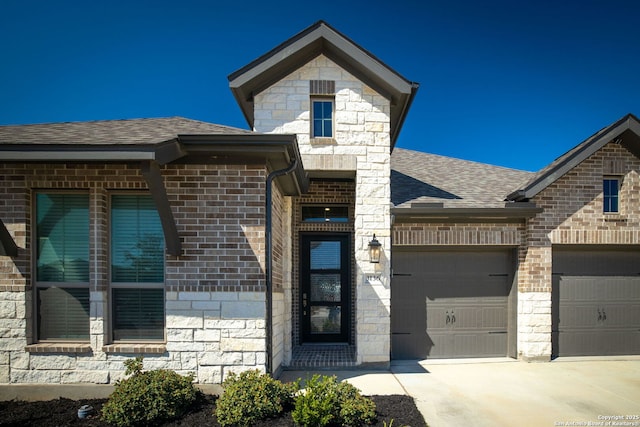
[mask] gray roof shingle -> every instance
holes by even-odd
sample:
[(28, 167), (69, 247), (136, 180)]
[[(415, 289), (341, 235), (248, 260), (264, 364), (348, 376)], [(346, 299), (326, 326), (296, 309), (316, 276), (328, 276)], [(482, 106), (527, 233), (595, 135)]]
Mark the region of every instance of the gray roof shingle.
[(391, 157), (391, 196), (393, 205), (397, 208), (408, 208), (415, 203), (441, 203), (444, 208), (504, 208), (506, 196), (532, 177), (534, 173), (420, 152), (395, 147)]
[(155, 144), (175, 139), (180, 134), (242, 134), (253, 133), (252, 131), (189, 119), (181, 117), (171, 117), (169, 118), (154, 118), (119, 120), (93, 121), (0, 126), (0, 144), (76, 144), (99, 145), (126, 145)]

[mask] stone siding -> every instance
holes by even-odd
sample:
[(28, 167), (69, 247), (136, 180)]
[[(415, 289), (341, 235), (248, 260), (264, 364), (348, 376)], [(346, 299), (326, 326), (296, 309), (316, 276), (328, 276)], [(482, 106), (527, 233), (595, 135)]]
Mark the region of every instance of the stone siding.
[[(353, 247), (355, 259), (356, 315), (356, 338), (358, 363), (388, 363), (390, 355), (390, 293), (389, 289), (391, 253), (390, 230), (391, 226), (390, 203), (390, 101), (324, 56), (321, 55), (255, 96), (254, 101), (254, 129), (261, 133), (296, 133), (305, 169), (320, 176), (323, 172), (328, 175), (337, 173), (355, 177), (355, 221)], [(310, 137), (310, 80), (330, 80), (335, 82), (335, 98), (334, 137), (330, 139), (315, 139)], [(382, 244), (383, 260), (378, 266), (368, 262), (368, 244), (374, 233)], [(364, 327), (373, 321), (377, 328)], [(293, 312), (294, 325), (296, 318)]]
[[(264, 370), (266, 355), (265, 341), (264, 214), (266, 170), (262, 167), (210, 165), (169, 165), (161, 168), (168, 196), (183, 246), (183, 254), (179, 257), (167, 256), (165, 261), (166, 319), (166, 342), (155, 344), (122, 344), (110, 342), (108, 332), (109, 275), (108, 206), (109, 194), (120, 191), (147, 191), (138, 164), (10, 164), (0, 164), (0, 215), (19, 247), (18, 258), (0, 257), (0, 383), (112, 383), (124, 375), (123, 361), (144, 352), (146, 368), (169, 368), (181, 373), (193, 372), (200, 383), (220, 383), (228, 371), (239, 371), (252, 368)], [(71, 190), (88, 192), (90, 199), (90, 340), (86, 343), (37, 343), (34, 336), (32, 252), (32, 199), (34, 189), (49, 190)], [(282, 289), (282, 254), (278, 253), (275, 261), (277, 286)], [(278, 251), (282, 251), (282, 229), (276, 238)]]

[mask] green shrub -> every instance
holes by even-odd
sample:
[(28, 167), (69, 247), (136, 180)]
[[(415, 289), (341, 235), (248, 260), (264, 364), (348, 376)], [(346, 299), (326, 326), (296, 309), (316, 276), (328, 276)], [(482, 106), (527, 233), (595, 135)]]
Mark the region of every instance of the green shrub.
[(257, 421), (279, 416), (287, 409), (292, 407), (294, 395), (298, 389), (297, 383), (284, 384), (257, 370), (243, 371), (239, 376), (232, 372), (226, 377), (223, 383), (224, 392), (217, 402), (216, 407), (216, 415), (218, 423), (223, 426), (233, 425), (246, 426), (250, 425)]
[(126, 375), (133, 374), (128, 378), (116, 382), (115, 389), (102, 409), (102, 419), (107, 422), (119, 426), (140, 426), (153, 424), (174, 419), (183, 415), (190, 406), (196, 401), (199, 392), (192, 383), (194, 375), (182, 376), (173, 371), (161, 369), (142, 372), (143, 362), (142, 357), (138, 357), (125, 361)]
[(358, 389), (350, 383), (343, 382), (338, 384), (338, 393), (340, 405), (340, 423), (344, 426), (357, 426), (365, 424), (370, 424), (376, 419), (376, 408), (375, 404), (372, 400), (361, 395)]
[(319, 427), (327, 425), (333, 421), (339, 410), (336, 383), (335, 377), (314, 375), (306, 384), (304, 393), (299, 394), (295, 400), (295, 406), (292, 415), (293, 420), (298, 424), (304, 426), (315, 426)]
[(296, 396), (295, 405), (292, 415), (293, 420), (298, 424), (303, 426), (316, 427), (331, 425), (350, 426), (359, 426), (372, 423), (376, 419), (375, 408), (375, 402), (361, 395), (357, 388), (346, 382), (338, 382), (336, 376), (325, 376), (315, 375), (306, 383), (305, 392)]

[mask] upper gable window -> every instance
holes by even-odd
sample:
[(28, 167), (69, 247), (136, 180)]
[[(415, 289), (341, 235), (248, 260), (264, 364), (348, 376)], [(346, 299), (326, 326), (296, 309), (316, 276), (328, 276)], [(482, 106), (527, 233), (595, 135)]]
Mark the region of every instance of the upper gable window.
[(310, 80), (311, 109), (311, 138), (334, 138), (334, 111), (335, 89), (335, 81), (327, 80)]
[(325, 99), (314, 99), (312, 102), (312, 114), (313, 118), (312, 129), (312, 138), (333, 138), (333, 100)]
[(620, 183), (620, 179), (616, 177), (605, 177), (603, 180), (603, 213), (619, 213), (619, 199)]

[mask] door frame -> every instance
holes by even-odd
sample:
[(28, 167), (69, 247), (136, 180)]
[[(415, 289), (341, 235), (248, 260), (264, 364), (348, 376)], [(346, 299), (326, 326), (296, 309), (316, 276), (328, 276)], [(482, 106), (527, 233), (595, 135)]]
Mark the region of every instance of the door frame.
[[(317, 343), (349, 343), (351, 338), (351, 329), (352, 313), (351, 298), (353, 283), (351, 256), (351, 233), (339, 232), (305, 232), (299, 234), (299, 292), (298, 299), (299, 306), (300, 344)], [(310, 330), (311, 326), (310, 317), (305, 309), (304, 295), (309, 293), (309, 278), (311, 273), (310, 262), (310, 244), (312, 240), (329, 241), (341, 241), (341, 267), (340, 271), (341, 281), (341, 300), (339, 304), (341, 311), (340, 317), (341, 321), (340, 334), (311, 334)], [(307, 304), (311, 307), (312, 302), (308, 300)]]

